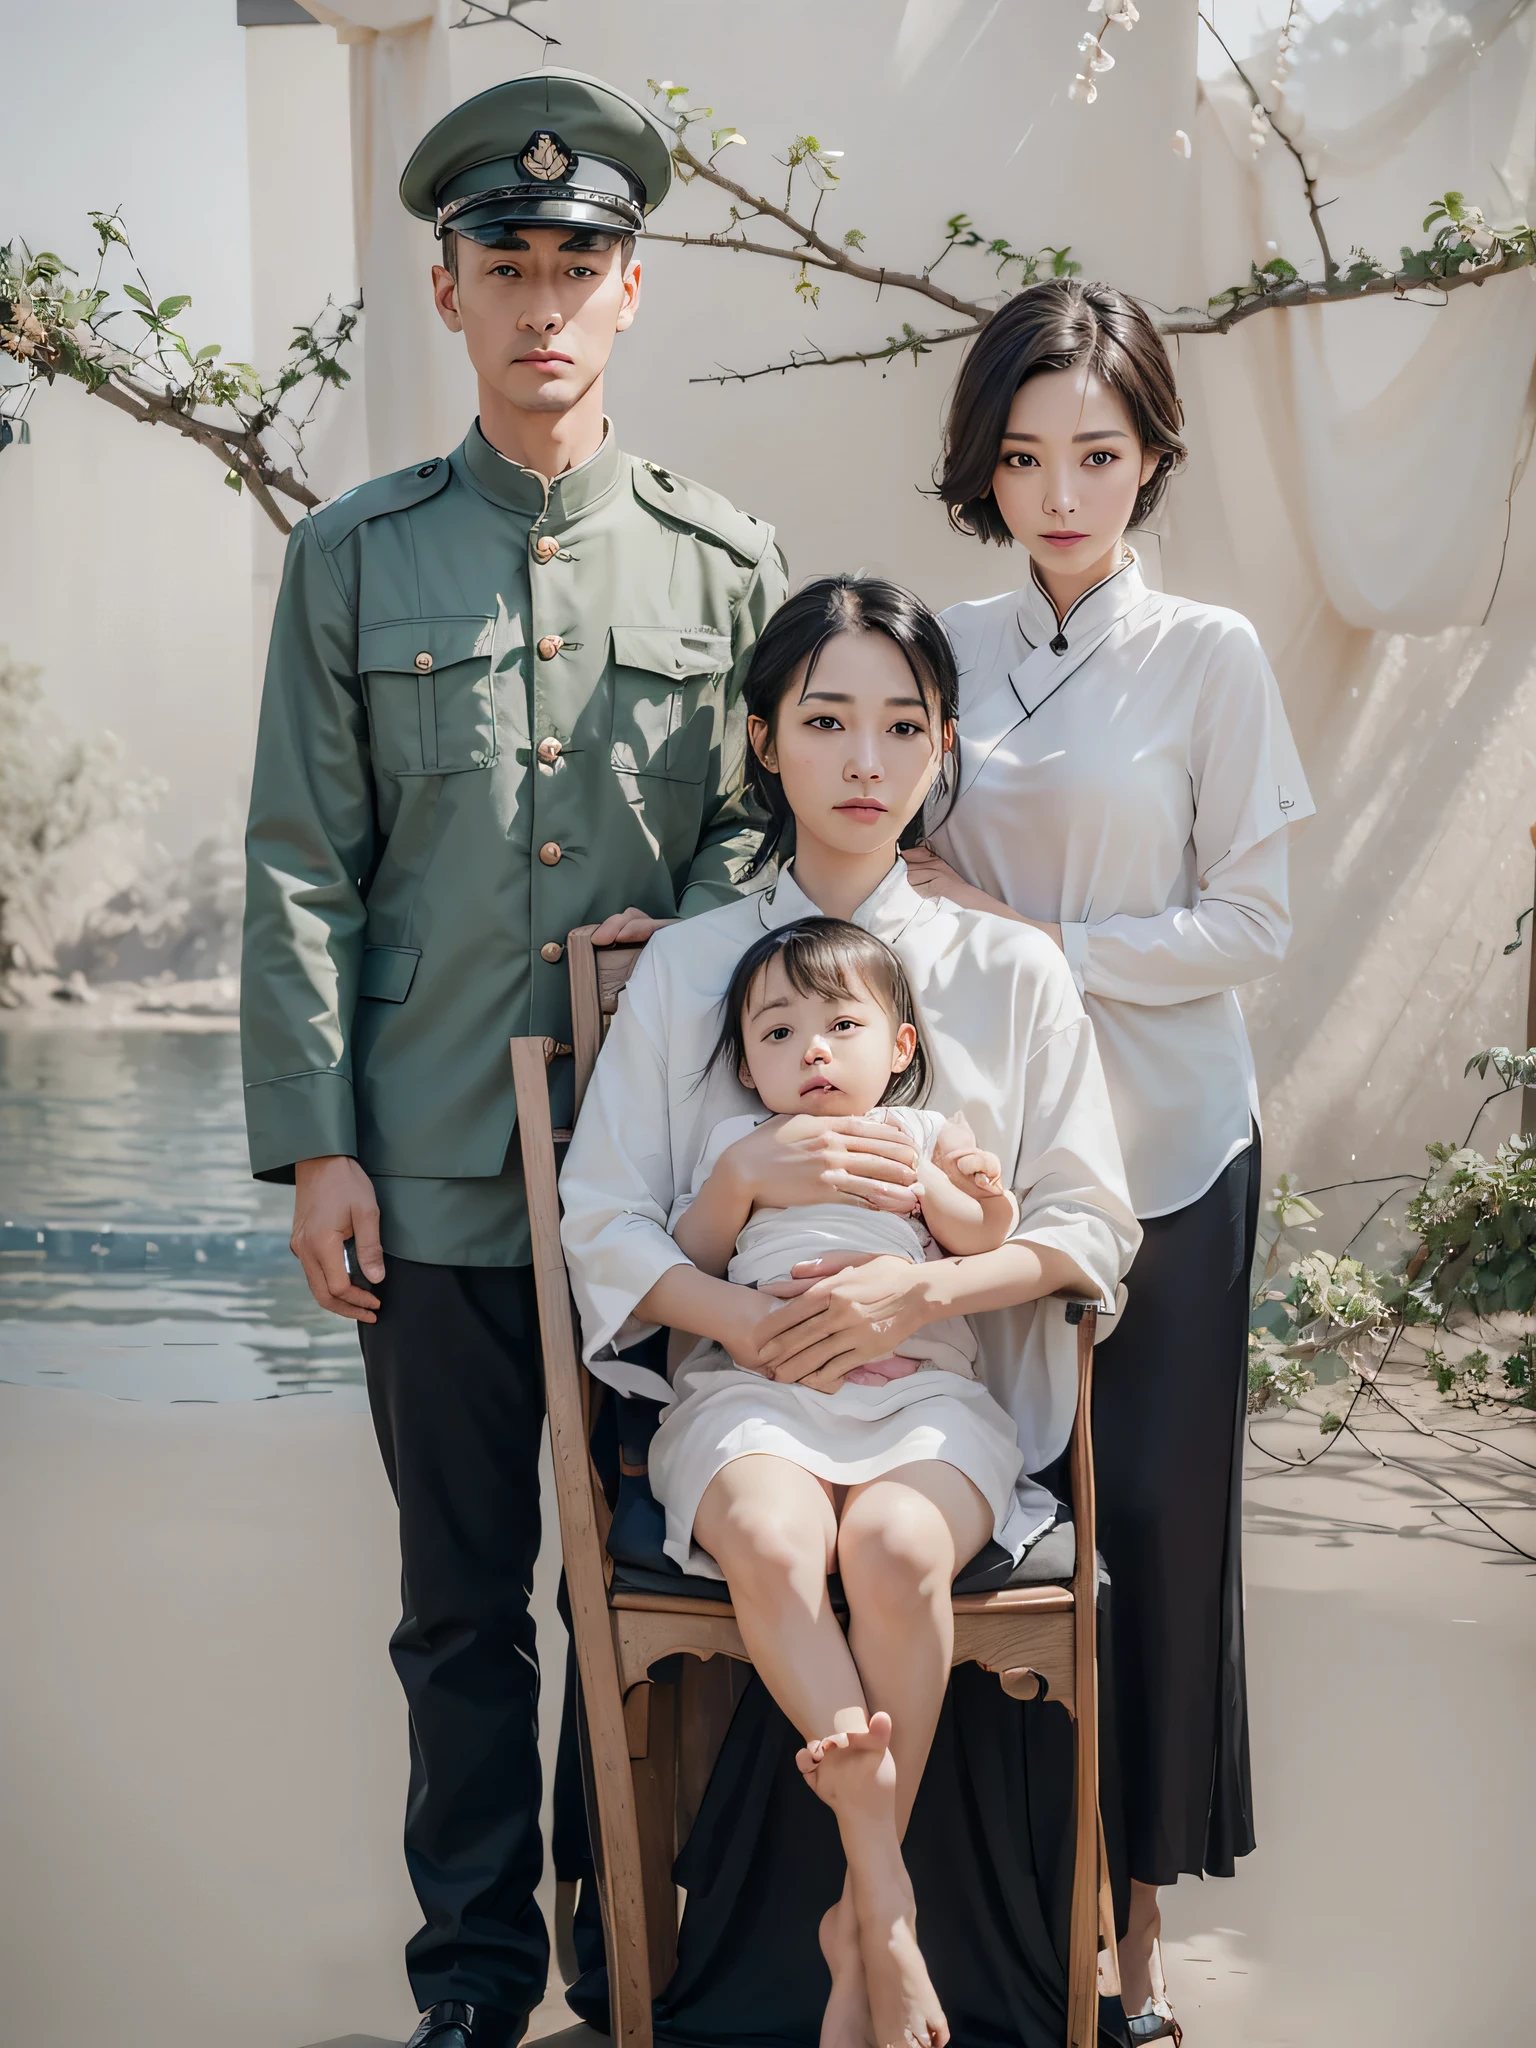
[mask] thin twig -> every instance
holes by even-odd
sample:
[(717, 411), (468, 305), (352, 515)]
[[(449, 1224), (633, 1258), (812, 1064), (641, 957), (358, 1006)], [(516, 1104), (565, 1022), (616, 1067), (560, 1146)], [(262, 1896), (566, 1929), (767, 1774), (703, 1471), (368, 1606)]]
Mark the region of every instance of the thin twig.
[[(753, 209), (755, 214), (776, 220), (792, 234), (800, 246), (796, 251), (762, 244), (755, 251), (798, 263), (811, 260), (802, 251), (809, 249), (824, 260), (814, 267), (832, 268), (856, 280), (873, 284), (887, 284), (917, 293), (973, 320), (978, 326), (984, 324), (990, 309), (941, 290), (924, 273), (896, 272), (860, 262), (819, 235), (813, 222), (798, 221), (787, 209), (750, 190), (697, 156), (680, 135), (673, 149), (674, 160), (690, 174), (699, 177)], [(707, 246), (732, 246), (728, 236), (707, 238)]]
[(1338, 273), (1339, 267), (1332, 256), (1321, 214), (1322, 203), (1318, 200), (1316, 183), (1297, 144), (1280, 126), (1277, 115), (1266, 106), (1255, 86), (1208, 15), (1201, 9), (1198, 17), (1216, 40), (1249, 95), (1254, 110), (1258, 112), (1295, 160), (1301, 174), (1311, 221), (1323, 257), (1325, 281), (1331, 281)]
[(745, 372), (729, 369), (690, 378), (692, 384), (725, 384), (750, 381), (762, 377), (810, 367), (828, 367), (889, 361), (905, 354), (916, 356), (927, 351), (931, 344), (966, 338), (981, 331), (979, 325), (966, 329), (934, 332), (891, 341), (881, 348), (828, 355), (817, 347), (793, 354), (790, 360), (772, 363)]

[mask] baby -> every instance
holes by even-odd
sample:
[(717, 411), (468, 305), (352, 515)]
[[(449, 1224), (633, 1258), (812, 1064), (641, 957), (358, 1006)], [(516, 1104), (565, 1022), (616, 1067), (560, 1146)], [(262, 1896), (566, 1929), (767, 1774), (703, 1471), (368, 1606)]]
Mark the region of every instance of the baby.
[[(999, 1159), (980, 1149), (965, 1118), (919, 1107), (928, 1079), (911, 993), (899, 957), (883, 942), (851, 923), (815, 917), (768, 933), (742, 956), (725, 997), (723, 1026), (713, 1059), (729, 1061), (769, 1114), (780, 1119), (859, 1117), (892, 1126), (916, 1148), (917, 1185), (883, 1184), (873, 1197), (831, 1191), (827, 1201), (788, 1209), (756, 1208), (731, 1243), (724, 1218), (740, 1216), (727, 1201), (711, 1201), (710, 1179), (726, 1151), (768, 1120), (750, 1115), (726, 1119), (712, 1128), (695, 1174), (690, 1203), (675, 1220), (672, 1235), (696, 1266), (746, 1286), (790, 1278), (795, 1264), (837, 1253), (892, 1254), (920, 1264), (933, 1250), (965, 1256), (994, 1249), (1006, 1241), (1018, 1218), (1017, 1200), (1002, 1182)], [(903, 1353), (856, 1368), (842, 1384), (878, 1386), (926, 1367), (975, 1377), (976, 1339), (968, 1321), (954, 1318), (929, 1324), (907, 1340)]]

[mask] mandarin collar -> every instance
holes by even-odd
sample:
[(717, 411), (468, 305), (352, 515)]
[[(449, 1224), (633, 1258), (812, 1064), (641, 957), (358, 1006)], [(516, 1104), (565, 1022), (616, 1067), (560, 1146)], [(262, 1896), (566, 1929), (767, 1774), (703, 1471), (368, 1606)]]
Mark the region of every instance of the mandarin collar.
[(1066, 647), (1052, 651), (1065, 652), (1077, 638), (1107, 627), (1140, 603), (1148, 594), (1137, 554), (1127, 545), (1123, 564), (1073, 602), (1064, 619), (1058, 620), (1054, 605), (1040, 584), (1032, 563), (1030, 581), (1017, 595), (1017, 623), (1025, 640), (1032, 649), (1065, 638)]
[(543, 476), (501, 455), (485, 438), (477, 418), (457, 454), (474, 487), (496, 504), (554, 529), (568, 523), (609, 493), (619, 480), (623, 458), (610, 422), (605, 417), (603, 442), (590, 458), (547, 483)]
[[(851, 922), (892, 946), (917, 916), (933, 906), (911, 886), (906, 864), (900, 857), (868, 898), (855, 910)], [(796, 881), (792, 863), (781, 871), (772, 886), (758, 897), (760, 920), (767, 931), (804, 919), (821, 917), (826, 914), (810, 899)]]

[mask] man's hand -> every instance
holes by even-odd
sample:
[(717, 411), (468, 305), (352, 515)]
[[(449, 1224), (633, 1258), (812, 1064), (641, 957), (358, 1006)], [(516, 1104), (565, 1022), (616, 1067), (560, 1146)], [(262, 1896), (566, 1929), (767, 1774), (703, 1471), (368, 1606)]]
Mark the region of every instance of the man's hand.
[(343, 1249), (346, 1240), (353, 1239), (357, 1263), (366, 1279), (378, 1284), (385, 1272), (379, 1233), (379, 1212), (371, 1181), (354, 1157), (333, 1155), (298, 1162), (295, 1171), (295, 1214), (289, 1249), (299, 1260), (318, 1305), (345, 1319), (373, 1324), (380, 1303), (377, 1296), (354, 1284), (348, 1276)]
[(631, 906), (611, 915), (600, 923), (593, 932), (592, 944), (599, 947), (619, 944), (634, 945), (643, 944), (669, 920), (653, 918)]

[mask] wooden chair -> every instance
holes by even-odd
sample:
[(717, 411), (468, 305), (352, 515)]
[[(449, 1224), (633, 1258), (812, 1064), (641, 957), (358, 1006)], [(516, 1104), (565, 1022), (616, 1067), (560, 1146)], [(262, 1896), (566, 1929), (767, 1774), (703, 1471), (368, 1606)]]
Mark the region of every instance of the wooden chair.
[[(539, 1312), (560, 1531), (584, 1711), (583, 1756), (610, 1976), (614, 2048), (652, 2048), (651, 2001), (675, 1969), (678, 1919), (672, 1864), (692, 1825), (739, 1690), (727, 1660), (748, 1661), (730, 1605), (714, 1594), (623, 1590), (605, 1547), (611, 1513), (591, 1455), (591, 1427), (602, 1390), (581, 1365), (579, 1329), (560, 1242), (555, 1146), (571, 1134), (553, 1129), (546, 1070), (555, 1053), (575, 1055), (575, 1106), (579, 1109), (606, 1027), (641, 947), (594, 948), (588, 926), (568, 938), (573, 1046), (531, 1036), (511, 1041)], [(1074, 1716), (1076, 1836), (1068, 1966), (1068, 2048), (1096, 2048), (1099, 1991), (1118, 1992), (1112, 1915), (1098, 1802), (1095, 1525), (1090, 1410), (1095, 1315), (1092, 1304), (1070, 1302), (1066, 1312), (1078, 1331), (1078, 1399), (1070, 1452), (1076, 1542), (1069, 1578), (955, 1597), (955, 1663), (972, 1661), (1000, 1675), (1016, 1698), (1048, 1694)], [(654, 1684), (654, 1666), (683, 1654), (682, 1677), (677, 1684)]]

